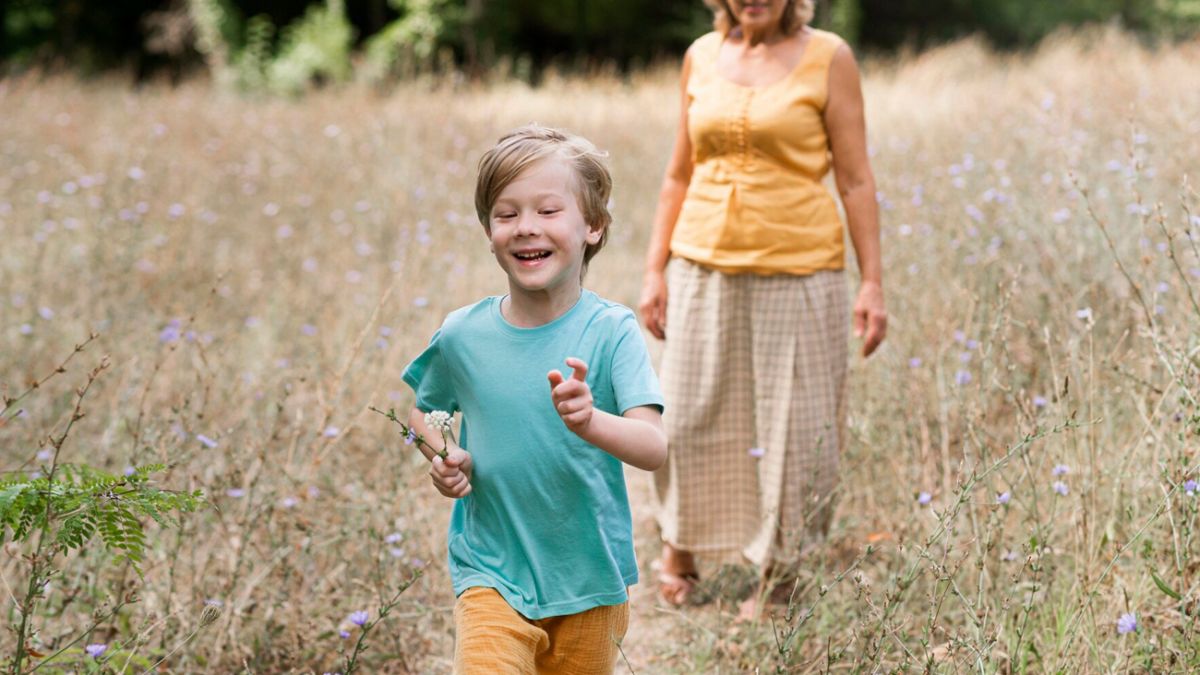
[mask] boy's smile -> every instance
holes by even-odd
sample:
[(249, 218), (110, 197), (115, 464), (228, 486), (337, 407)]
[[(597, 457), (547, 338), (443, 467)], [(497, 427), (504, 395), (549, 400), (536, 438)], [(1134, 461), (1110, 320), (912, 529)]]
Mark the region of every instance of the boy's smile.
[(575, 176), (569, 161), (553, 156), (538, 161), (527, 168), (502, 190), (491, 210), (489, 221), (489, 235), (496, 258), (509, 279), (511, 316), (505, 317), (520, 323), (531, 321), (536, 325), (556, 318), (572, 306), (579, 297), (585, 246), (598, 242), (603, 231), (587, 226), (574, 189)]

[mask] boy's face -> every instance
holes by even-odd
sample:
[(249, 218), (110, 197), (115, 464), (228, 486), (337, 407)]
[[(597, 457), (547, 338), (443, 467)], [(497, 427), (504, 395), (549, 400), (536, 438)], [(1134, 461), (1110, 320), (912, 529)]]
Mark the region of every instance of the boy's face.
[(575, 178), (569, 164), (562, 158), (551, 156), (529, 166), (501, 191), (489, 215), (491, 244), (498, 262), (509, 278), (510, 293), (554, 300), (565, 298), (572, 301), (578, 294), (585, 246), (600, 241), (602, 231), (587, 226), (574, 190)]

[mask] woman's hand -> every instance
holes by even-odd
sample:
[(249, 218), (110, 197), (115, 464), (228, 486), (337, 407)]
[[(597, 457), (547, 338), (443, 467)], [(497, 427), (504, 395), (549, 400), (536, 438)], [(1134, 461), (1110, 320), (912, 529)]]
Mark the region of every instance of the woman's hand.
[(661, 340), (665, 339), (667, 299), (667, 286), (664, 274), (660, 272), (648, 272), (644, 279), (643, 288), (638, 307), (642, 322), (652, 335)]
[(863, 338), (862, 354), (864, 358), (871, 355), (885, 338), (887, 329), (887, 316), (884, 306), (883, 292), (881, 285), (875, 282), (866, 281), (862, 283), (853, 307), (853, 326), (856, 337)]

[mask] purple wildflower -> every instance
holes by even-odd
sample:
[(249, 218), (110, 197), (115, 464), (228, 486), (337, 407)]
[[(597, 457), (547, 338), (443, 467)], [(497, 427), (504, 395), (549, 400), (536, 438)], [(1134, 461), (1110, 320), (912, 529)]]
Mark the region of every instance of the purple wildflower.
[(416, 438), (415, 431), (411, 428), (409, 428), (404, 438), (405, 445), (411, 445), (415, 442)]
[(996, 496), (996, 503), (1000, 505), (1004, 505), (1009, 503), (1011, 496), (1010, 492), (1005, 491)]
[(1195, 496), (1200, 489), (1200, 484), (1194, 479), (1188, 479), (1183, 485), (1185, 492), (1188, 496)]
[(1038, 395), (1033, 397), (1032, 403), (1035, 409), (1040, 409), (1046, 407), (1048, 404), (1048, 400), (1042, 396)]
[(1052, 470), (1052, 475), (1056, 477), (1061, 476), (1070, 472), (1070, 467), (1064, 464), (1057, 464)]
[(301, 332), (306, 336), (313, 336), (317, 333), (317, 329), (314, 325), (306, 323), (301, 326)]
[(107, 649), (107, 644), (95, 643), (94, 644), (90, 644), (85, 647), (85, 652), (94, 659), (99, 659)]
[(919, 357), (913, 357), (909, 359), (908, 366), (913, 369), (919, 368), (922, 364), (922, 359)]
[(970, 383), (973, 379), (969, 371), (959, 369), (955, 375), (955, 381), (957, 385), (964, 386)]
[(1117, 630), (1118, 634), (1127, 634), (1138, 630), (1138, 621), (1135, 613), (1129, 612), (1121, 615), (1117, 622)]
[(748, 450), (749, 456), (755, 458), (762, 458), (765, 454), (765, 449), (761, 447), (753, 447)]
[(218, 447), (218, 442), (202, 434), (197, 434), (196, 437), (197, 440), (206, 447), (210, 449)]
[(135, 467), (131, 466), (127, 466), (124, 470), (124, 475), (127, 477), (133, 476), (136, 472)]
[(294, 508), (298, 503), (298, 499), (293, 496), (289, 496), (282, 499), (280, 503), (280, 507), (287, 509)]
[(349, 615), (348, 620), (355, 625), (362, 627), (369, 621), (369, 612), (362, 610), (353, 612)]
[(923, 505), (927, 505), (931, 503), (932, 497), (930, 493), (922, 491), (918, 494), (917, 499), (918, 504)]
[(1069, 491), (1068, 486), (1062, 481), (1056, 481), (1051, 485), (1054, 491), (1061, 496), (1066, 496)]
[(180, 328), (180, 321), (177, 319), (173, 319), (160, 331), (158, 339), (161, 343), (168, 343), (176, 341), (181, 337)]
[(231, 488), (226, 491), (227, 496), (234, 498), (242, 498), (245, 494), (245, 490), (241, 488)]
[(325, 428), (323, 432), (323, 436), (330, 438), (335, 437), (340, 433), (340, 429), (338, 427), (330, 425)]
[(384, 539), (385, 542), (389, 544), (394, 544), (399, 542), (403, 540), (403, 534), (398, 532), (394, 532), (387, 535)]
[(344, 630), (339, 630), (339, 635), (342, 639), (346, 639), (350, 637), (350, 633), (347, 631), (343, 629)]

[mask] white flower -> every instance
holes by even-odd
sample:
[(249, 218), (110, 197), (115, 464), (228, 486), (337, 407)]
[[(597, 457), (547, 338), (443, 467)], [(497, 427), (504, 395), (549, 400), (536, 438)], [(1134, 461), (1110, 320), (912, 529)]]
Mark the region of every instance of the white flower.
[(435, 410), (424, 415), (424, 424), (431, 429), (445, 433), (450, 431), (451, 427), (451, 415), (447, 411)]

